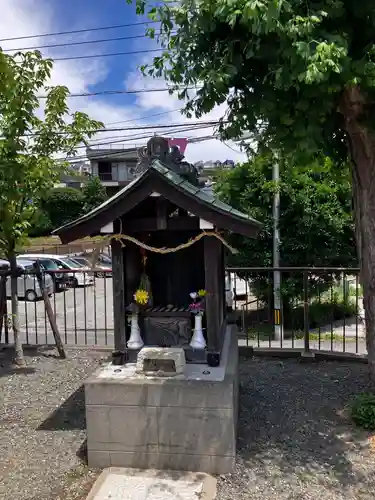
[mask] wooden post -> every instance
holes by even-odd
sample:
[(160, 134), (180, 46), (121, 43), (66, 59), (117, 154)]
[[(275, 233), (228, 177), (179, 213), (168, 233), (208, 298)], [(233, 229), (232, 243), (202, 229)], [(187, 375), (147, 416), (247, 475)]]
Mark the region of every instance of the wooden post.
[(167, 200), (158, 198), (156, 202), (156, 217), (157, 229), (159, 230), (163, 230), (167, 229)]
[(123, 249), (120, 242), (113, 239), (111, 242), (112, 268), (113, 290), (113, 303), (114, 325), (114, 342), (116, 350), (124, 350), (126, 346), (126, 342), (125, 323), (126, 319), (125, 302), (124, 279), (124, 270)]
[(134, 293), (139, 286), (141, 274), (143, 270), (141, 262), (140, 249), (136, 245), (132, 243), (128, 243), (125, 248), (123, 257), (124, 261), (125, 277), (125, 283), (124, 287), (125, 291), (125, 305), (128, 306), (133, 302), (133, 297)]
[(56, 346), (58, 351), (61, 358), (65, 359), (66, 355), (63, 343), (62, 342), (60, 334), (53, 309), (49, 299), (49, 297), (44, 285), (44, 277), (40, 265), (39, 261), (38, 259), (34, 265), (36, 270), (36, 275), (42, 295), (44, 301), (45, 307), (55, 341)]
[(221, 342), (220, 338), (223, 319), (222, 285), (220, 282), (220, 278), (222, 262), (221, 243), (218, 239), (211, 237), (205, 237), (204, 242), (205, 283), (207, 293), (206, 300), (206, 314), (207, 336), (207, 345), (208, 351), (215, 352), (220, 352), (221, 346)]
[(222, 317), (223, 321), (227, 316), (226, 311), (226, 286), (225, 282), (226, 278), (225, 267), (225, 262), (224, 247), (222, 244), (220, 247), (220, 253), (219, 276), (219, 280), (220, 288), (219, 288), (221, 300), (221, 308), (223, 316)]

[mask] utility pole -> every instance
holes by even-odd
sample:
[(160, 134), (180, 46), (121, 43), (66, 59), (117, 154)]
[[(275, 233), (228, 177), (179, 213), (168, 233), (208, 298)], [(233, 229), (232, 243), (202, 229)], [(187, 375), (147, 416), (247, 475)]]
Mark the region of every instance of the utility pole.
[[(272, 177), (275, 188), (273, 200), (273, 268), (280, 268), (280, 235), (279, 230), (280, 208), (280, 195), (279, 184), (280, 178), (279, 167), (279, 156), (277, 152), (274, 159)], [(283, 328), (281, 322), (281, 296), (280, 292), (281, 280), (281, 274), (278, 269), (274, 269), (273, 274), (273, 284), (274, 306), (274, 334), (275, 340), (282, 340), (283, 336)]]

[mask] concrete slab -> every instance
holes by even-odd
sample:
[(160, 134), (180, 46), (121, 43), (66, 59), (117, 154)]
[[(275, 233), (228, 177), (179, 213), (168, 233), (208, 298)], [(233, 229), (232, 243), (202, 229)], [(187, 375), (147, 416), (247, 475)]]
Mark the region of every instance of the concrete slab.
[[(183, 368), (183, 372), (173, 376), (174, 379), (178, 378), (184, 380), (199, 381), (197, 380), (217, 382), (223, 381), (225, 376), (225, 372), (228, 360), (228, 350), (231, 339), (229, 336), (226, 336), (224, 343), (220, 365), (217, 367), (208, 367), (207, 364), (185, 364)], [(140, 381), (144, 380), (146, 378), (151, 378), (160, 379), (156, 375), (150, 374), (146, 375), (143, 373), (137, 373), (137, 363), (128, 363), (125, 365), (116, 366), (109, 362), (109, 363), (102, 365), (98, 371), (90, 380), (94, 379), (94, 378), (106, 380), (119, 380), (132, 379)]]
[(154, 377), (136, 373), (136, 365), (130, 363), (122, 367), (108, 364), (100, 368), (85, 384), (87, 447), (88, 466), (94, 468), (118, 467), (201, 472), (212, 474), (224, 474), (232, 472), (235, 464), (238, 400), (238, 345), (236, 328), (228, 325), (220, 367), (210, 367), (203, 365), (185, 365), (184, 373), (173, 377)]
[(86, 500), (213, 500), (216, 496), (216, 479), (210, 475), (199, 473), (169, 471), (129, 469), (112, 467), (105, 469), (96, 482)]

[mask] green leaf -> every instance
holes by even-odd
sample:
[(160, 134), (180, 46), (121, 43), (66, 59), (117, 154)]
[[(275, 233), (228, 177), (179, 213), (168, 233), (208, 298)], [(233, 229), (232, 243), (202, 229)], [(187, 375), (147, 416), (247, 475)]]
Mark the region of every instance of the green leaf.
[[(87, 141), (102, 124), (89, 118), (85, 113), (77, 112), (69, 116), (67, 101), (70, 92), (65, 86), (47, 87), (47, 83), (50, 78), (53, 64), (51, 60), (45, 59), (36, 51), (11, 56), (0, 52), (0, 125), (1, 129), (0, 152), (0, 251), (8, 255), (21, 246), (31, 229), (43, 197), (58, 180), (62, 170), (66, 165), (55, 158), (75, 153), (77, 146)], [(44, 116), (40, 117), (39, 98), (40, 94), (46, 94)], [(27, 134), (32, 134), (32, 138), (27, 138)]]

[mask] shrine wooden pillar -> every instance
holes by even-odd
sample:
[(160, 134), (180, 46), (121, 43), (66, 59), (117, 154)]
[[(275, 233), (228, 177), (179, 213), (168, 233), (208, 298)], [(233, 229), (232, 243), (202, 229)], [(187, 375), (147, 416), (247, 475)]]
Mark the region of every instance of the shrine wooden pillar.
[(126, 338), (125, 323), (126, 319), (125, 314), (125, 287), (123, 249), (120, 242), (113, 239), (111, 242), (112, 266), (113, 286), (113, 304), (114, 326), (114, 342), (116, 350), (123, 350), (126, 346)]
[(206, 298), (206, 311), (207, 345), (208, 351), (220, 353), (222, 344), (221, 338), (222, 334), (222, 326), (224, 318), (223, 289), (220, 280), (222, 273), (222, 244), (217, 238), (211, 237), (204, 237), (204, 255), (205, 277), (205, 285), (207, 293)]

